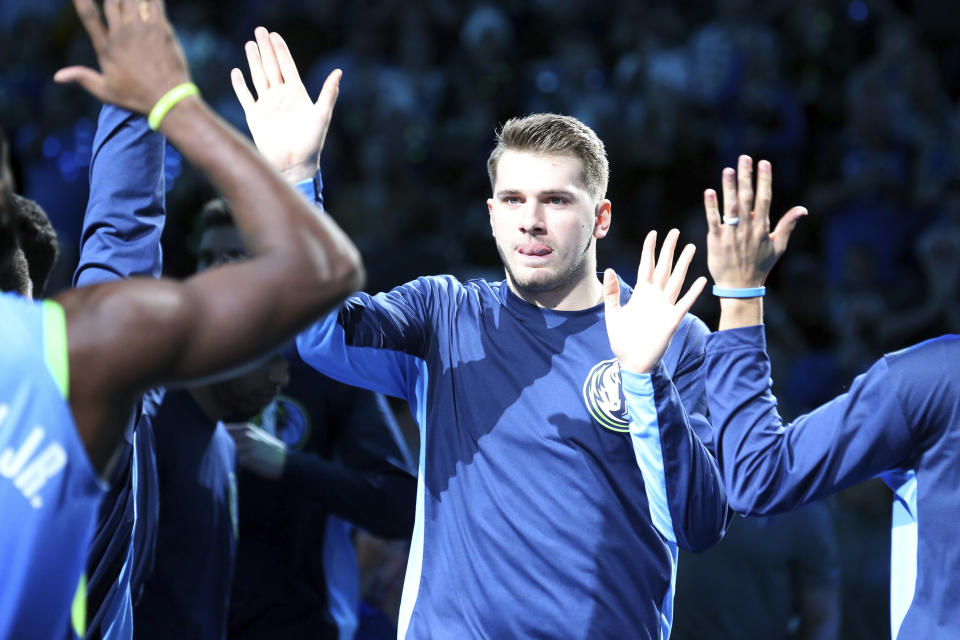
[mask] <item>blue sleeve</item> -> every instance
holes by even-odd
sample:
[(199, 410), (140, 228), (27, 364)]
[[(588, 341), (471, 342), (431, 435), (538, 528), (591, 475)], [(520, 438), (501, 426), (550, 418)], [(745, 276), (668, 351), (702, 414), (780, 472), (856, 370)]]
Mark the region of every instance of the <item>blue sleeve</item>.
[(164, 223), (164, 164), (165, 138), (149, 129), (145, 118), (118, 107), (106, 104), (102, 109), (94, 142), (90, 173), (90, 194), (82, 229), (79, 264), (74, 275), (74, 286), (83, 286), (130, 277), (136, 275), (160, 277), (162, 266), (160, 240)]
[(790, 510), (882, 473), (902, 467), (913, 451), (912, 441), (886, 360), (881, 360), (853, 382), (849, 391), (789, 424), (784, 424), (771, 391), (771, 365), (767, 355), (763, 325), (717, 332), (707, 338), (706, 383), (712, 420), (719, 434), (718, 457), (730, 504), (735, 510), (748, 514), (771, 514)]
[(339, 308), (298, 336), (297, 345), (300, 357), (316, 370), (344, 383), (412, 401), (423, 374), (423, 359), (430, 345), (430, 303), (440, 297), (431, 295), (432, 287), (441, 278), (421, 278), (375, 296), (363, 293), (351, 296)]
[(661, 362), (653, 373), (644, 375), (621, 370), (621, 380), (627, 407), (631, 419), (630, 428), (632, 444), (643, 478), (653, 523), (664, 538), (689, 551), (700, 551), (710, 547), (722, 538), (726, 526), (728, 511), (720, 474), (715, 460), (695, 432), (685, 410), (678, 391)]
[(704, 377), (705, 343), (710, 331), (702, 321), (691, 314), (688, 314), (680, 329), (675, 334), (673, 341), (680, 341), (676, 365), (668, 368), (671, 379), (679, 395), (686, 414), (695, 433), (712, 454), (716, 455), (716, 442), (714, 432), (708, 419), (708, 407)]
[(322, 192), (323, 185), (321, 172), (318, 168), (313, 178), (304, 180), (295, 184), (295, 188), (308, 200), (316, 205), (317, 207), (322, 208), (324, 204)]

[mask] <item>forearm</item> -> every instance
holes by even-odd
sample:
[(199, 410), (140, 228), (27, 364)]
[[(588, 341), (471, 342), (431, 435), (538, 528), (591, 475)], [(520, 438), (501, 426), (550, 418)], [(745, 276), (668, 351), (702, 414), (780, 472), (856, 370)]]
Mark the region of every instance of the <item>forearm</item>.
[(100, 114), (90, 168), (90, 194), (84, 219), (81, 240), (79, 265), (74, 276), (74, 286), (84, 286), (139, 275), (159, 277), (161, 273), (162, 257), (160, 242), (164, 224), (164, 157), (165, 141), (162, 135), (150, 130), (144, 117), (113, 105), (105, 105)]
[(288, 453), (282, 478), (288, 490), (299, 493), (307, 499), (321, 503), (333, 514), (358, 526), (375, 535), (390, 538), (408, 538), (412, 532), (415, 513), (417, 481), (414, 476), (398, 468), (385, 464), (380, 469), (361, 471), (346, 467), (334, 462), (323, 460), (312, 454), (293, 451)]
[(752, 298), (725, 298), (720, 298), (721, 314), (719, 324), (719, 330), (724, 330), (755, 325), (763, 324), (763, 306), (762, 297)]
[(357, 287), (363, 277), (359, 255), (353, 244), (329, 217), (316, 215), (315, 211), (281, 176), (268, 166), (252, 146), (210, 110), (202, 100), (192, 97), (181, 101), (164, 119), (161, 129), (184, 156), (207, 175), (215, 186), (231, 204), (236, 223), (243, 233), (249, 250), (254, 258), (267, 254), (278, 254), (303, 264), (289, 282), (290, 288), (302, 296), (338, 297)]
[(719, 470), (715, 461), (690, 424), (679, 395), (661, 363), (652, 374), (637, 374), (621, 371), (623, 387), (631, 420), (631, 437), (636, 457), (642, 473), (654, 524), (665, 538), (690, 551), (699, 551), (710, 547), (722, 537), (728, 517), (727, 504)]
[(734, 510), (749, 514), (770, 514), (790, 510), (885, 471), (896, 468), (911, 449), (910, 439), (897, 398), (888, 382), (883, 361), (853, 382), (849, 392), (786, 425), (777, 411), (777, 400), (770, 391), (770, 363), (765, 351), (762, 327), (749, 327), (711, 335), (707, 341), (706, 382), (713, 423), (719, 432), (719, 460), (729, 501)]

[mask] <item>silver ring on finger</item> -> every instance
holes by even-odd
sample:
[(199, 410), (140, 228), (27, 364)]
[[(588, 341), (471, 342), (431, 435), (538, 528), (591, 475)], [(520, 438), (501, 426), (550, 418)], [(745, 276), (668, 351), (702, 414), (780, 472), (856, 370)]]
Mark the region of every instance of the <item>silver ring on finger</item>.
[(723, 216), (722, 220), (723, 224), (731, 226), (736, 226), (740, 221), (739, 217), (731, 216)]

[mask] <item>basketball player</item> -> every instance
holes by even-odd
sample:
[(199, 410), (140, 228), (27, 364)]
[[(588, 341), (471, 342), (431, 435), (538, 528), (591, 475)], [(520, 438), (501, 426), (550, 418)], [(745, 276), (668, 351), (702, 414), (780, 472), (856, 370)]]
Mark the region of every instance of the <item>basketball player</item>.
[[(0, 638), (47, 638), (62, 635), (70, 613), (70, 601), (79, 584), (98, 503), (105, 489), (100, 480), (122, 435), (131, 402), (152, 385), (205, 375), (242, 362), (281, 342), (360, 285), (363, 271), (355, 248), (328, 218), (322, 218), (258, 156), (257, 152), (209, 109), (190, 83), (186, 62), (159, 0), (108, 0), (104, 7), (106, 25), (91, 0), (75, 0), (75, 5), (97, 53), (101, 72), (77, 66), (60, 70), (55, 80), (77, 83), (98, 98), (143, 114), (192, 162), (206, 173), (233, 205), (236, 220), (249, 244), (251, 260), (208, 271), (181, 283), (146, 278), (70, 290), (40, 304), (14, 292), (0, 295), (0, 321), (5, 339), (0, 370), (0, 561)], [(4, 249), (0, 266), (20, 270), (26, 263), (11, 223), (12, 186), (4, 156), (0, 216)], [(336, 98), (339, 73), (333, 73), (323, 88), (327, 122)], [(83, 633), (82, 613), (74, 617), (74, 632)]]

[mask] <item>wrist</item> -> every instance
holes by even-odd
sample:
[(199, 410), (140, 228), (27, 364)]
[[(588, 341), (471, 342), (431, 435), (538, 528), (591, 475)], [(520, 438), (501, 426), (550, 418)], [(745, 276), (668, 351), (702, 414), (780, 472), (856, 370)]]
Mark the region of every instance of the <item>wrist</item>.
[(723, 287), (719, 285), (714, 285), (712, 289), (713, 295), (722, 298), (735, 298), (739, 299), (763, 297), (766, 291), (764, 286), (750, 287), (736, 287), (738, 288)]
[(659, 361), (653, 363), (636, 361), (632, 361), (628, 359), (624, 360), (617, 358), (619, 366), (622, 371), (638, 375), (644, 375), (651, 374), (656, 368)]
[(752, 298), (726, 298), (720, 298), (721, 313), (719, 325), (719, 330), (723, 330), (748, 326), (763, 324), (763, 311), (762, 298), (758, 297)]
[(312, 179), (317, 170), (317, 163), (308, 161), (285, 168), (279, 170), (279, 172), (289, 184), (295, 184), (307, 180)]
[(162, 122), (170, 111), (175, 108), (178, 103), (192, 96), (198, 96), (200, 93), (198, 86), (192, 82), (187, 80), (177, 84), (165, 92), (155, 100), (147, 116), (148, 126), (154, 131), (158, 130)]
[(195, 117), (199, 112), (204, 111), (204, 103), (202, 99), (199, 95), (192, 95), (182, 99), (168, 111), (157, 129), (162, 134), (168, 138), (174, 139), (179, 131), (183, 129), (184, 125), (190, 118)]

